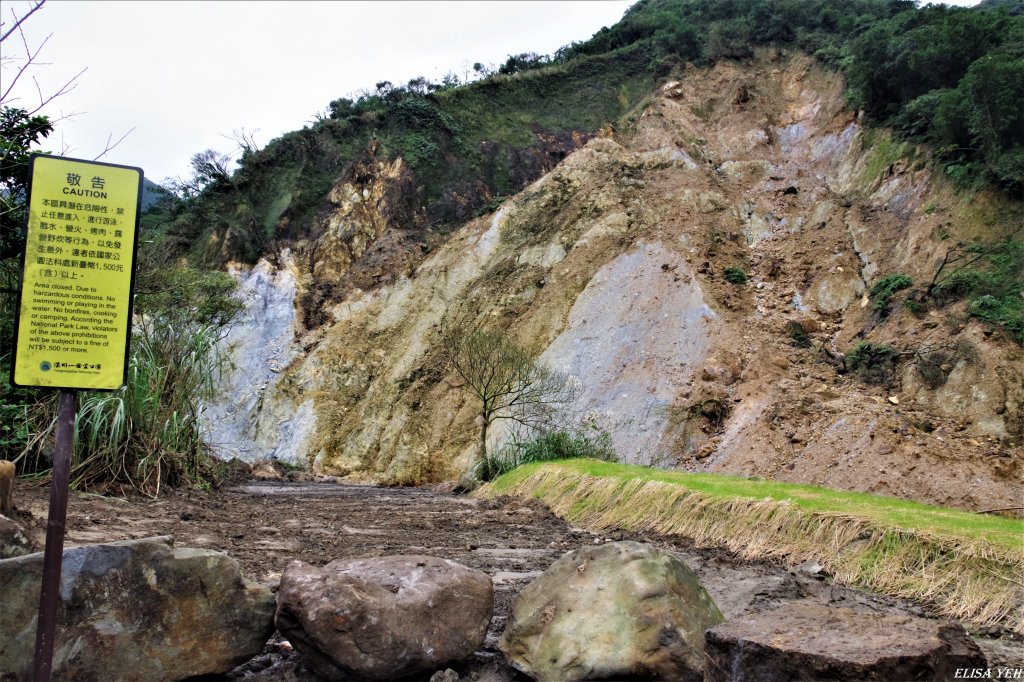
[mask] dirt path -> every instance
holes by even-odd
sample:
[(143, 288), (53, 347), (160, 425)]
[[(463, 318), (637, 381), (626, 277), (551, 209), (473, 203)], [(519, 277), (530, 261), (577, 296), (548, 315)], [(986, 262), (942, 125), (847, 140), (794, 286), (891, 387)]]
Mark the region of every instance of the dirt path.
[[(503, 681), (528, 680), (506, 666), (496, 646), (516, 593), (561, 555), (582, 545), (622, 539), (647, 541), (676, 553), (696, 572), (727, 618), (796, 600), (923, 615), (918, 607), (876, 595), (830, 585), (821, 577), (771, 564), (742, 561), (717, 550), (696, 549), (683, 542), (622, 532), (599, 536), (568, 526), (539, 503), (508, 499), (489, 502), (422, 489), (263, 482), (251, 481), (233, 488), (213, 492), (175, 491), (155, 501), (126, 500), (73, 493), (69, 502), (67, 543), (76, 544), (173, 534), (177, 545), (221, 550), (238, 559), (246, 577), (275, 587), (289, 561), (296, 559), (319, 566), (338, 558), (420, 553), (448, 558), (489, 573), (495, 582), (495, 612), (485, 644), (470, 660), (455, 669), (463, 679)], [(274, 638), (263, 655), (238, 668), (227, 679), (318, 680), (279, 637)], [(49, 490), (21, 487), (16, 502), (21, 523), (32, 513), (32, 531), (42, 546)], [(979, 639), (992, 665), (1023, 665), (1024, 643), (1012, 641), (1003, 633), (1001, 639), (990, 636)]]

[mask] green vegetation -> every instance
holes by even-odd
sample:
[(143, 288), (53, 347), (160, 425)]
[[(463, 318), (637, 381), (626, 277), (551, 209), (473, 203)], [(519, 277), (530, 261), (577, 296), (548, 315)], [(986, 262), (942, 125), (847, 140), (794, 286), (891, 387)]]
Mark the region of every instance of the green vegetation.
[(475, 494), (484, 497), (507, 494), (543, 499), (559, 516), (593, 530), (622, 528), (692, 537), (699, 545), (724, 546), (745, 558), (776, 558), (795, 564), (812, 558), (820, 562), (837, 582), (860, 585), (891, 595), (919, 599), (943, 615), (971, 620), (980, 624), (1001, 624), (1023, 632), (1019, 567), (1024, 561), (1024, 522), (873, 495), (811, 486), (711, 474), (694, 474), (587, 460), (576, 460), (554, 464), (527, 464), (499, 478)]
[(383, 81), (360, 93), (332, 101), (313, 124), (271, 142), (263, 150), (247, 143), (235, 173), (224, 173), (215, 153), (203, 152), (204, 182), (179, 184), (197, 191), (189, 205), (166, 215), (166, 229), (180, 250), (201, 262), (255, 261), (272, 241), (314, 235), (330, 187), (360, 160), (404, 158), (408, 171), (397, 189), (409, 206), (401, 221), (405, 229), (445, 231), (518, 191), (599, 130), (627, 125), (630, 113), (659, 81), (683, 63), (748, 58), (757, 45), (800, 49), (846, 72), (852, 103), (866, 110), (872, 122), (894, 126), (898, 137), (878, 135), (865, 173), (878, 178), (916, 142), (932, 143), (950, 175), (966, 184), (989, 182), (1013, 194), (1024, 190), (1024, 123), (1021, 118), (1023, 18), (1007, 11), (938, 7), (917, 8), (911, 0), (851, 0), (841, 3), (807, 0), (640, 0), (613, 26), (548, 56), (526, 53), (511, 56), (497, 71), (474, 65), (479, 80), (464, 82), (451, 73), (436, 83), (417, 77), (403, 85)]
[(203, 488), (210, 475), (199, 433), (199, 404), (213, 394), (213, 383), (217, 375), (216, 330), (211, 327), (194, 327), (184, 331), (173, 328), (167, 319), (158, 319), (149, 328), (138, 329), (133, 341), (126, 387), (110, 393), (88, 392), (81, 397), (76, 423), (75, 459), (72, 471), (73, 486), (78, 489), (104, 489), (121, 486), (157, 495), (162, 486), (177, 486), (188, 482)]
[[(487, 443), (489, 430), (496, 421), (505, 420), (532, 433), (550, 431), (559, 409), (575, 399), (575, 389), (566, 376), (552, 371), (537, 361), (536, 355), (520, 347), (504, 333), (468, 327), (445, 328), (442, 338), (442, 349), (445, 359), (465, 382), (466, 389), (479, 401), (480, 439), (480, 459), (486, 470), (495, 465), (488, 463)], [(507, 457), (520, 456), (509, 453)]]
[[(122, 487), (157, 494), (162, 485), (194, 484), (206, 486), (212, 471), (199, 436), (198, 413), (203, 400), (210, 396), (219, 365), (215, 343), (241, 307), (231, 295), (237, 283), (224, 273), (197, 269), (175, 258), (179, 250), (166, 238), (164, 218), (186, 203), (166, 193), (156, 199), (155, 209), (142, 217), (134, 310), (140, 321), (134, 327), (130, 353), (127, 385), (116, 392), (80, 392), (71, 483), (77, 488), (101, 489)], [(37, 143), (51, 131), (46, 117), (28, 117), (23, 111), (5, 108), (0, 119), (0, 161), (2, 165), (0, 222), (3, 251), (0, 266), (3, 287), (0, 314), (0, 418), (0, 457), (17, 462), (21, 474), (43, 474), (48, 470), (56, 400), (55, 392), (10, 387), (9, 380), (20, 253), (25, 239), (22, 232), (29, 146)], [(208, 155), (204, 189), (231, 182), (226, 172), (216, 173), (218, 158)]]
[(851, 43), (846, 71), (853, 101), (879, 123), (892, 126), (907, 139), (932, 143), (945, 163), (948, 174), (962, 185), (985, 180), (1015, 194), (1024, 190), (1024, 118), (1019, 103), (1024, 95), (1024, 18), (1001, 11), (981, 11), (932, 5), (919, 10), (904, 12), (872, 24)]
[(961, 263), (945, 273), (941, 266), (929, 288), (932, 296), (940, 302), (967, 298), (970, 302), (968, 310), (970, 315), (1003, 328), (1017, 343), (1024, 344), (1024, 244), (1011, 236), (994, 244), (978, 244), (952, 249), (948, 253), (942, 265)]
[(862, 179), (869, 184), (882, 178), (895, 163), (909, 154), (912, 149), (911, 145), (894, 140), (891, 134), (887, 131), (869, 130), (865, 135), (864, 147), (869, 150), (862, 175)]
[(723, 275), (725, 280), (730, 283), (738, 285), (744, 284), (748, 281), (748, 277), (745, 271), (736, 267), (730, 267), (725, 269)]
[(860, 342), (845, 357), (846, 369), (856, 373), (867, 383), (878, 384), (889, 383), (893, 377), (901, 355), (888, 345), (865, 342)]
[(869, 297), (873, 302), (873, 308), (880, 316), (884, 317), (888, 314), (892, 297), (899, 291), (909, 288), (913, 283), (911, 278), (901, 273), (894, 273), (886, 276), (877, 281), (871, 288), (869, 292)]
[(48, 117), (31, 114), (23, 109), (4, 106), (0, 110), (0, 459), (12, 460), (23, 451), (30, 441), (33, 431), (33, 425), (28, 407), (35, 399), (36, 392), (12, 387), (9, 382), (13, 344), (15, 310), (20, 276), (20, 254), (23, 248), (24, 203), (28, 179), (27, 174), (29, 157), (32, 147), (41, 143), (54, 130)]
[[(215, 345), (242, 306), (231, 295), (237, 283), (224, 273), (196, 270), (184, 265), (169, 265), (161, 259), (163, 251), (150, 241), (140, 255), (135, 312), (144, 320), (133, 329), (126, 386), (113, 392), (80, 392), (72, 468), (72, 486), (77, 489), (102, 490), (131, 490), (157, 495), (162, 487), (188, 484), (207, 489), (215, 476), (214, 466), (200, 437), (199, 416), (202, 402), (211, 397), (222, 364)], [(55, 415), (55, 393), (31, 392), (18, 407), (19, 427), (33, 438), (16, 437), (8, 454), (22, 473), (42, 473), (49, 469), (50, 445), (46, 437), (52, 432)]]
[[(1024, 191), (1024, 113), (1018, 103), (1024, 99), (1024, 17), (1016, 6), (991, 3), (983, 10), (932, 5), (919, 9), (911, 1), (863, 0), (833, 3), (814, 0), (641, 0), (614, 26), (562, 51), (564, 57), (601, 54), (629, 46), (648, 45), (659, 59), (674, 57), (704, 63), (722, 58), (743, 59), (752, 55), (752, 47), (773, 45), (800, 49), (845, 71), (853, 104), (864, 109), (875, 123), (894, 127), (904, 140), (930, 143), (937, 149), (949, 175), (963, 185), (989, 182), (1015, 195)], [(875, 178), (906, 150), (899, 142), (886, 141), (867, 172)]]
[(402, 225), (407, 228), (444, 230), (469, 218), (497, 197), (512, 195), (553, 166), (602, 127), (615, 124), (652, 90), (659, 73), (648, 48), (640, 46), (609, 54), (563, 61), (520, 55), (497, 72), (465, 85), (451, 74), (438, 84), (419, 77), (402, 86), (383, 81), (355, 98), (340, 98), (330, 103), (327, 113), (310, 126), (275, 139), (263, 149), (246, 148), (234, 173), (225, 178), (200, 172), (194, 159), (195, 178), (178, 182), (179, 195), (188, 190), (193, 201), (166, 215), (166, 230), (181, 250), (201, 262), (216, 264), (232, 259), (254, 262), (273, 238), (302, 236), (316, 230), (317, 217), (325, 208), (324, 196), (354, 162), (402, 157), (409, 171), (398, 191), (404, 199), (416, 205)]
[[(177, 250), (165, 240), (162, 216), (181, 207), (182, 202), (169, 195), (157, 199), (157, 211), (143, 217), (134, 311), (141, 319), (133, 331), (127, 386), (115, 392), (82, 392), (76, 426), (75, 452), (72, 468), (73, 486), (81, 488), (127, 487), (156, 494), (162, 485), (189, 482), (203, 485), (209, 472), (198, 430), (198, 411), (203, 399), (209, 396), (218, 367), (213, 344), (240, 308), (231, 295), (236, 283), (224, 273), (198, 270), (176, 260)], [(9, 385), (13, 339), (13, 322), (19, 281), (30, 151), (52, 132), (52, 123), (44, 116), (5, 106), (0, 111), (0, 419), (0, 457), (17, 462), (20, 474), (42, 474), (48, 470), (56, 402), (55, 392), (14, 388)], [(203, 157), (204, 182), (194, 193), (231, 184), (221, 159), (214, 154)]]
[(593, 429), (569, 431), (558, 429), (525, 440), (513, 438), (496, 453), (481, 460), (471, 473), (476, 480), (489, 481), (527, 464), (584, 458), (612, 462), (618, 461), (618, 457), (611, 445), (610, 435), (605, 431)]

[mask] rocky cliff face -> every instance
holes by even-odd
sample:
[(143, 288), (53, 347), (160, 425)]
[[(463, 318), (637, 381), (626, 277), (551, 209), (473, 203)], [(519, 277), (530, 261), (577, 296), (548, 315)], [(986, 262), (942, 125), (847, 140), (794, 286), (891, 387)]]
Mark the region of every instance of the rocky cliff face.
[[(506, 330), (550, 365), (571, 374), (582, 388), (577, 410), (609, 431), (620, 455), (629, 462), (766, 477), (877, 492), (974, 509), (1019, 505), (1024, 365), (1020, 347), (968, 319), (956, 305), (918, 317), (898, 308), (883, 320), (865, 294), (880, 277), (900, 271), (920, 283), (930, 280), (950, 236), (965, 238), (1013, 228), (992, 223), (1001, 207), (996, 197), (958, 195), (930, 172), (915, 150), (899, 149), (884, 132), (866, 131), (843, 105), (841, 78), (801, 56), (766, 54), (746, 66), (724, 62), (709, 70), (690, 69), (652, 94), (626, 133), (595, 138), (491, 215), (477, 218), (437, 243), (404, 240), (403, 230), (416, 216), (414, 204), (402, 203), (402, 161), (371, 160), (333, 189), (321, 229), (243, 275), (255, 310), (274, 308), (274, 339), (288, 329), (292, 343), (271, 352), (252, 330), (262, 324), (257, 313), (230, 338), (242, 373), (229, 377), (223, 406), (212, 413), (226, 441), (254, 440), (249, 457), (272, 456), (310, 464), (314, 470), (388, 482), (419, 482), (457, 476), (471, 461), (476, 443), (475, 405), (441, 358), (438, 345), (440, 323), (475, 321)], [(862, 340), (892, 345), (912, 359), (881, 384), (869, 384), (836, 367), (836, 358)]]

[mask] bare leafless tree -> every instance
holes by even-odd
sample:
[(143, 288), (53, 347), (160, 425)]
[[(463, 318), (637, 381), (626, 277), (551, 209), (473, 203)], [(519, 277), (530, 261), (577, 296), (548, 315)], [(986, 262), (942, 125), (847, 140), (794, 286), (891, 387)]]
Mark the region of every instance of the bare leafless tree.
[[(35, 0), (20, 15), (15, 8), (10, 7), (10, 17), (6, 22), (0, 14), (0, 103), (0, 107), (20, 110), (22, 120), (28, 121), (37, 116), (48, 105), (75, 89), (81, 76), (87, 71), (87, 67), (83, 68), (55, 89), (44, 89), (32, 72), (36, 67), (48, 65), (40, 59), (43, 50), (52, 37), (52, 32), (36, 44), (30, 41), (24, 30), (25, 22), (46, 4), (46, 0)], [(115, 140), (113, 134), (109, 134), (103, 149), (94, 156), (93, 160), (101, 159), (118, 146), (134, 131), (133, 127)], [(23, 102), (24, 98), (17, 94), (16, 87), (27, 79), (31, 79), (36, 95), (30, 102)], [(82, 113), (73, 111), (55, 116), (45, 115), (50, 127), (63, 120), (76, 116)], [(0, 160), (5, 160), (12, 150), (7, 144), (0, 147)], [(75, 151), (65, 143), (62, 136), (60, 154), (65, 155)]]
[(489, 429), (497, 420), (506, 419), (535, 430), (549, 423), (556, 412), (575, 398), (575, 387), (565, 375), (553, 371), (538, 361), (535, 355), (519, 347), (505, 333), (474, 328), (445, 329), (442, 333), (442, 348), (445, 356), (465, 383), (466, 387), (479, 401), (481, 459), (486, 459)]
[(255, 134), (259, 132), (259, 128), (250, 132), (243, 127), (242, 128), (233, 130), (231, 135), (222, 134), (221, 136), (235, 143), (236, 147), (232, 152), (241, 153), (243, 160), (248, 154), (253, 154), (259, 151), (260, 147), (256, 141)]
[(925, 296), (932, 296), (936, 288), (944, 282), (951, 274), (965, 269), (981, 260), (991, 256), (994, 251), (1009, 241), (1024, 230), (1024, 224), (1016, 228), (1004, 237), (1001, 241), (989, 244), (977, 244), (969, 245), (958, 241), (947, 249), (932, 278), (925, 290)]
[[(0, 16), (0, 45), (4, 46), (0, 52), (0, 68), (13, 74), (3, 78), (5, 85), (0, 92), (0, 105), (13, 107), (16, 103), (30, 116), (34, 116), (50, 103), (75, 89), (79, 79), (88, 68), (83, 68), (57, 89), (44, 91), (32, 71), (35, 66), (45, 65), (40, 60), (40, 55), (53, 34), (48, 35), (36, 45), (31, 44), (24, 31), (25, 21), (44, 6), (46, 0), (38, 0), (23, 14), (19, 15), (15, 8), (10, 8), (10, 20), (5, 21)], [(38, 98), (28, 105), (22, 105), (19, 97), (14, 96), (15, 87), (26, 77), (32, 80)], [(71, 113), (51, 119), (51, 123), (76, 115)], [(20, 42), (20, 47), (13, 48), (9, 45), (11, 40)]]

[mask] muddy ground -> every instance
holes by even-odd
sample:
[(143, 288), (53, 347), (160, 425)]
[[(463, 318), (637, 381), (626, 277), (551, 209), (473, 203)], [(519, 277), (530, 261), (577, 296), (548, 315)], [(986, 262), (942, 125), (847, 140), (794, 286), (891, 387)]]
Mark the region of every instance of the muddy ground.
[[(322, 565), (337, 558), (424, 554), (451, 559), (489, 573), (495, 582), (495, 613), (484, 645), (470, 660), (452, 668), (462, 680), (514, 681), (528, 680), (507, 666), (496, 647), (516, 593), (565, 552), (590, 544), (625, 539), (649, 542), (675, 553), (696, 572), (727, 618), (793, 601), (817, 602), (871, 610), (927, 615), (919, 606), (862, 591), (830, 585), (826, 576), (773, 564), (739, 560), (724, 551), (696, 548), (684, 540), (624, 532), (596, 535), (564, 523), (539, 502), (506, 498), (490, 502), (418, 488), (381, 488), (323, 483), (288, 483), (250, 480), (215, 492), (173, 491), (156, 500), (111, 498), (72, 493), (68, 509), (67, 544), (78, 544), (172, 534), (177, 545), (221, 550), (238, 559), (247, 578), (276, 588), (282, 573), (292, 559)], [(263, 654), (221, 679), (288, 680), (314, 681), (320, 679), (305, 668), (301, 657), (276, 633)], [(1024, 666), (1024, 643), (994, 629), (973, 633), (993, 666)], [(29, 524), (40, 547), (44, 534), (49, 489), (22, 487), (17, 492), (18, 521)]]

